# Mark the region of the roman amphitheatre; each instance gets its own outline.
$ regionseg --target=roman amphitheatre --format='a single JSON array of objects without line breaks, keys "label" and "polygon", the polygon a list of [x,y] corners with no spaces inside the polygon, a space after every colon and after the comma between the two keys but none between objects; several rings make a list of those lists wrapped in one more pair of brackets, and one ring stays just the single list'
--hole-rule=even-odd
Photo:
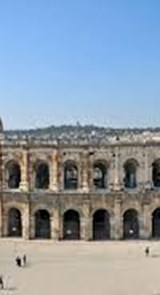
[{"label": "roman amphitheatre", "polygon": [[25,239],[50,239],[56,241],[75,240],[93,241],[100,240],[156,239],[160,237],[160,129],[113,129],[90,126],[69,126],[53,127],[35,130],[29,130],[5,131],[1,120],[0,129],[0,189],[1,193],[0,204],[0,237],[21,237]]},{"label": "roman amphitheatre", "polygon": [[[139,294],[143,295],[160,294],[159,274],[160,270],[160,250],[159,246],[160,226],[160,129],[114,129],[92,126],[69,126],[53,127],[35,130],[24,130],[6,131],[1,120],[0,137],[0,189],[1,193],[0,204],[0,247],[1,251],[0,270],[4,277],[5,289],[0,293],[9,294],[43,294],[43,293],[60,295],[69,294],[95,294],[126,295]],[[26,253],[28,262],[27,267],[17,268],[15,264],[15,256]],[[144,252],[146,246],[150,246],[151,252],[148,258]]]}]

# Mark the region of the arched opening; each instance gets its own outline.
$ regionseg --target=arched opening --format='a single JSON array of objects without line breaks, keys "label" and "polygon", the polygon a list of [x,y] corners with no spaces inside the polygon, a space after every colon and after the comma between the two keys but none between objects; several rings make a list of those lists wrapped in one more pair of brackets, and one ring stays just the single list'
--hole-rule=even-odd
[{"label": "arched opening", "polygon": [[135,162],[135,161],[130,160],[126,162],[124,166],[124,184],[125,188],[133,189],[137,187],[137,166]]},{"label": "arched opening", "polygon": [[126,211],[123,216],[123,231],[124,239],[138,239],[139,237],[139,229],[138,214],[136,210],[134,209],[130,209]]},{"label": "arched opening", "polygon": [[152,217],[152,237],[155,238],[159,239],[160,237],[160,208],[158,208],[153,212]]},{"label": "arched opening", "polygon": [[63,218],[63,239],[68,240],[79,240],[80,238],[80,220],[79,213],[77,211],[73,210],[69,210],[65,212]]},{"label": "arched opening", "polygon": [[78,169],[75,163],[71,162],[67,162],[64,166],[64,189],[74,190],[78,188]]},{"label": "arched opening", "polygon": [[93,240],[105,240],[110,238],[110,218],[109,214],[106,210],[102,209],[100,209],[95,212],[93,216]]},{"label": "arched opening", "polygon": [[46,210],[38,210],[35,214],[35,238],[44,239],[49,239],[51,236],[50,219],[50,215],[48,211]]},{"label": "arched opening", "polygon": [[7,164],[6,169],[6,175],[7,187],[10,189],[14,189],[19,188],[21,180],[21,171],[20,166],[17,162],[13,161],[11,161]]},{"label": "arched opening", "polygon": [[49,187],[49,168],[47,163],[39,163],[36,167],[35,185],[36,189],[48,189]]},{"label": "arched opening", "polygon": [[158,160],[154,162],[152,166],[153,167],[152,170],[152,176],[153,186],[159,188],[160,186],[160,160]]},{"label": "arched opening", "polygon": [[93,169],[93,183],[94,189],[98,190],[99,189],[103,189],[107,188],[107,171],[106,166],[102,163],[98,163],[98,162],[94,164]]},{"label": "arched opening", "polygon": [[22,235],[22,227],[21,212],[16,208],[11,208],[8,213],[8,236],[11,237],[21,237]]}]

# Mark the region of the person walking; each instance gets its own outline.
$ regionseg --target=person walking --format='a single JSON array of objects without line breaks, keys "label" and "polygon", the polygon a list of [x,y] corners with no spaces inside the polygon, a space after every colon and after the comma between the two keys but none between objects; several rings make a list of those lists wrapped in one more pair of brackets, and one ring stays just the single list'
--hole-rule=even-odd
[{"label": "person walking", "polygon": [[148,257],[150,253],[150,248],[147,246],[145,249],[145,255]]},{"label": "person walking", "polygon": [[16,263],[18,267],[21,267],[21,259],[18,255],[16,258]]},{"label": "person walking", "polygon": [[3,289],[4,289],[4,284],[2,275],[0,275],[0,288]]},{"label": "person walking", "polygon": [[26,266],[27,260],[26,254],[24,254],[23,257],[23,266]]}]

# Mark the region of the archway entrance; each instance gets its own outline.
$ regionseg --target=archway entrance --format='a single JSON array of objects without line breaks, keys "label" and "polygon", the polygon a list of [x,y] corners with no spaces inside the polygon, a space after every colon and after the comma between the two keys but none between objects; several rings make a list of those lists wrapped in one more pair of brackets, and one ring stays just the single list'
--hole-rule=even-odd
[{"label": "archway entrance", "polygon": [[63,239],[68,240],[79,240],[80,238],[80,220],[79,213],[77,211],[73,210],[69,210],[65,212],[63,218]]},{"label": "archway entrance", "polygon": [[7,164],[6,169],[6,177],[7,185],[9,189],[14,189],[19,188],[21,180],[21,171],[20,166],[17,162],[13,161],[11,161]]},{"label": "archway entrance", "polygon": [[75,163],[71,161],[67,161],[64,166],[64,189],[73,190],[77,189],[78,187],[78,169],[76,163]]},{"label": "archway entrance", "polygon": [[160,185],[160,161],[159,159],[153,163],[152,166],[153,167],[152,170],[152,179],[154,187],[158,187],[159,189]]},{"label": "archway entrance", "polygon": [[123,231],[124,239],[138,239],[139,237],[139,230],[138,215],[137,211],[133,209],[130,209],[125,212],[123,216]]},{"label": "archway entrance", "polygon": [[36,172],[35,183],[35,187],[38,189],[48,189],[49,187],[49,168],[47,163],[39,163],[38,165],[37,163]]},{"label": "archway entrance", "polygon": [[101,189],[105,189],[107,186],[107,170],[106,166],[102,163],[100,162],[96,162],[93,167],[93,185],[94,189],[98,190]]},{"label": "archway entrance", "polygon": [[93,240],[105,240],[110,238],[110,218],[109,214],[106,210],[102,209],[100,209],[95,212],[93,216]]},{"label": "archway entrance", "polygon": [[21,212],[16,208],[11,208],[8,213],[8,236],[11,237],[21,237],[22,235],[22,229]]},{"label": "archway entrance", "polygon": [[44,239],[49,239],[51,236],[50,219],[50,215],[47,210],[38,210],[35,214],[35,238]]},{"label": "archway entrance", "polygon": [[137,165],[136,161],[132,160],[129,160],[125,163],[124,168],[124,172],[125,174],[124,179],[124,183],[125,187],[129,189],[133,189],[137,187]]},{"label": "archway entrance", "polygon": [[152,217],[152,237],[155,238],[160,238],[160,208],[158,208],[153,212]]}]

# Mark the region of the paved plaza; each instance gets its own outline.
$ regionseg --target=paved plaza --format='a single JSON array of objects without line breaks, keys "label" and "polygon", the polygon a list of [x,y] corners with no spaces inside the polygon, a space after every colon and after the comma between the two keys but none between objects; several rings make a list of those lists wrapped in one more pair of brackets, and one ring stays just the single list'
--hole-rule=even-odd
[{"label": "paved plaza", "polygon": [[[160,242],[124,241],[126,242],[98,242],[94,243],[90,242],[70,242],[34,241],[29,241],[25,242],[20,240],[1,240],[0,245],[0,271],[4,278],[5,290],[1,290],[0,294],[35,295],[54,295],[98,295],[152,295],[160,295]],[[18,268],[15,264],[15,259],[16,255],[21,255],[27,254],[28,264],[26,267]],[[144,248],[149,245],[151,249],[150,257],[144,257]]]}]

